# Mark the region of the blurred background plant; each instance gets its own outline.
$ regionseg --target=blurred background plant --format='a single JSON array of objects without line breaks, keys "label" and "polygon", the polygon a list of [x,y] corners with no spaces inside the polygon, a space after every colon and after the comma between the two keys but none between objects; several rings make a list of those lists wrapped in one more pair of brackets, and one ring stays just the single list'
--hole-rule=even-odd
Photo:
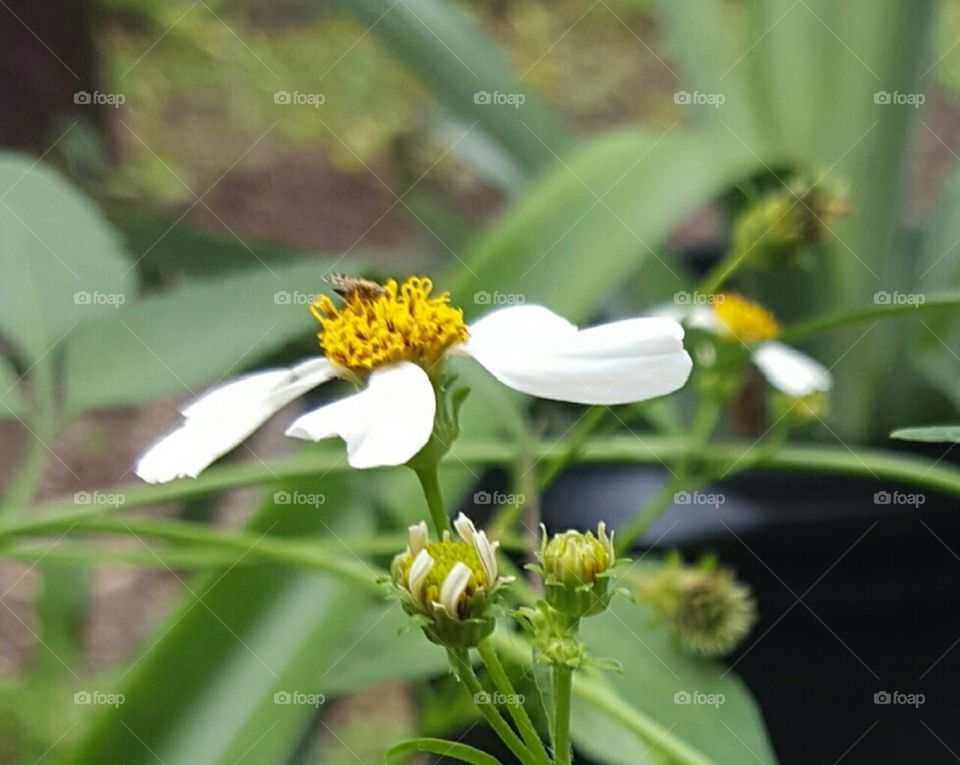
[{"label": "blurred background plant", "polygon": [[[577,321],[640,313],[725,282],[769,307],[785,326],[783,340],[802,345],[834,371],[830,408],[814,410],[803,433],[810,445],[753,454],[773,422],[753,382],[726,409],[714,446],[686,440],[694,396],[609,411],[525,403],[464,368],[473,395],[464,412],[462,448],[443,476],[447,496],[466,500],[502,467],[529,504],[488,511],[508,538],[568,462],[686,465],[692,449],[713,465],[847,473],[960,494],[948,446],[911,455],[873,453],[895,426],[953,421],[960,396],[958,260],[960,1],[748,0],[455,3],[438,0],[307,2],[75,0],[60,8],[10,2],[0,7],[0,138],[11,151],[0,156],[0,474],[5,494],[0,573],[0,762],[374,762],[403,735],[451,735],[477,722],[444,673],[443,656],[398,629],[404,621],[371,583],[400,540],[399,528],[422,517],[415,484],[384,470],[375,483],[344,471],[338,446],[319,446],[291,456],[269,428],[229,464],[188,485],[132,486],[128,467],[155,434],[176,421],[175,404],[220,379],[268,363],[287,363],[316,349],[307,304],[330,270],[377,274],[432,273],[471,317],[507,300],[543,303]],[[791,761],[803,753],[768,738],[758,704],[733,672],[683,650],[644,610],[623,601],[583,629],[592,651],[622,661],[625,674],[582,684],[572,731],[578,751],[599,763],[694,762]],[[643,545],[663,550],[649,523],[671,506],[676,486],[631,495],[633,526]],[[725,697],[722,707],[677,704],[674,694],[693,690]],[[276,702],[276,693],[323,693],[321,707]],[[325,498],[313,507],[285,506],[276,493]],[[369,687],[386,687],[371,728]]]}]

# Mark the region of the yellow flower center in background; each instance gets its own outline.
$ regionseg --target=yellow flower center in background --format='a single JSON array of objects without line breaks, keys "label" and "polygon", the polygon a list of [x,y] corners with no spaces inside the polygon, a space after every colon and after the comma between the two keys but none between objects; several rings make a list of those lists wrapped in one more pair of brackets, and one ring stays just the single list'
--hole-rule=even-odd
[{"label": "yellow flower center in background", "polygon": [[354,371],[365,372],[384,365],[401,361],[413,361],[428,370],[450,346],[466,341],[468,334],[461,309],[450,306],[448,292],[431,298],[432,281],[425,277],[410,277],[401,286],[394,280],[388,280],[382,289],[365,283],[357,288],[340,290],[345,304],[339,309],[329,296],[320,296],[310,309],[323,328],[318,337],[326,357],[335,364]]},{"label": "yellow flower center in background", "polygon": [[771,313],[761,306],[734,293],[722,293],[714,304],[713,309],[728,331],[730,335],[745,343],[749,343],[772,339],[780,334],[780,326]]},{"label": "yellow flower center in background", "polygon": [[[489,587],[484,568],[475,549],[466,543],[457,541],[430,542],[426,548],[427,552],[434,561],[433,565],[424,582],[423,597],[425,602],[438,602],[441,589],[448,575],[456,563],[462,562],[471,570],[472,574],[464,594],[469,599],[481,587]],[[415,556],[408,556],[402,566],[402,582],[409,587],[409,573]]]}]

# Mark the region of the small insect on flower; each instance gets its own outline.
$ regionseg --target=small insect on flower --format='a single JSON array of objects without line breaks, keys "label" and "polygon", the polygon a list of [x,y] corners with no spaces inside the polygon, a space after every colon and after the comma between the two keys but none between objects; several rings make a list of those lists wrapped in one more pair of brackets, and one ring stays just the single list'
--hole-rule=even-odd
[{"label": "small insect on flower", "polygon": [[434,294],[430,278],[412,276],[401,284],[391,279],[381,284],[338,274],[329,280],[341,304],[324,294],[310,307],[320,326],[318,338],[322,356],[305,360],[288,369],[274,369],[255,373],[214,388],[183,409],[184,421],[147,451],[137,463],[136,473],[151,484],[197,475],[219,457],[233,449],[274,414],[301,395],[336,377],[352,381],[360,390],[353,395],[304,414],[287,429],[287,436],[315,441],[338,436],[346,442],[349,465],[362,468],[407,464],[426,446],[445,410],[437,404],[449,356],[470,356],[505,385],[532,396],[583,404],[623,404],[665,395],[684,386],[693,364],[683,347],[683,328],[670,318],[634,318],[582,330],[546,308],[532,304],[498,309],[467,326],[461,309],[451,305],[448,293]]},{"label": "small insect on flower", "polygon": [[791,398],[800,399],[817,394],[827,394],[832,388],[833,380],[829,370],[812,358],[776,340],[780,333],[780,325],[769,311],[759,304],[733,293],[721,293],[714,296],[710,306],[702,305],[689,310],[678,311],[672,306],[661,313],[682,320],[688,327],[707,332],[740,348],[747,345],[753,363],[772,387]]},{"label": "small insect on flower", "polygon": [[479,531],[462,512],[453,523],[460,539],[453,539],[447,531],[441,541],[431,541],[425,521],[409,528],[407,550],[395,557],[391,567],[391,578],[405,611],[418,619],[426,635],[432,642],[449,647],[473,648],[493,631],[496,622],[490,610],[498,590],[513,579],[500,576],[496,558],[497,542],[490,543],[484,531]]}]

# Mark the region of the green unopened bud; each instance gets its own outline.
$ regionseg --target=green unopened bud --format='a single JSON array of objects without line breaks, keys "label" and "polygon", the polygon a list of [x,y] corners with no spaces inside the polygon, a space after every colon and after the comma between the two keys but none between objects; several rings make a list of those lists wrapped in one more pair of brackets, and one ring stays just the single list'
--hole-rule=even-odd
[{"label": "green unopened bud", "polygon": [[395,557],[391,566],[391,577],[405,612],[418,619],[427,637],[434,643],[455,648],[473,648],[493,631],[496,622],[489,608],[500,587],[511,579],[499,576],[496,556],[497,542],[491,543],[483,531],[478,531],[470,520],[463,513],[453,522],[460,538],[455,541],[447,531],[442,541],[431,542],[425,522],[409,528],[407,550]]},{"label": "green unopened bud", "polygon": [[555,609],[574,619],[599,613],[607,608],[611,595],[608,584],[610,572],[616,561],[612,535],[608,537],[605,530],[605,524],[600,522],[596,536],[591,532],[567,531],[547,539],[545,529],[539,557],[545,582],[546,600]]},{"label": "green unopened bud", "polygon": [[537,660],[541,662],[574,668],[581,666],[585,658],[586,646],[576,640],[576,627],[541,600],[534,608],[525,607],[517,610],[516,615],[521,624],[531,635],[535,650]]},{"label": "green unopened bud", "polygon": [[639,589],[637,600],[652,606],[657,619],[668,624],[681,648],[692,654],[712,657],[724,655],[734,650],[749,632],[756,620],[755,604],[747,587],[737,582],[729,570],[718,568],[712,560],[705,560],[695,567],[685,567],[677,556],[670,559],[658,573],[648,578]]}]

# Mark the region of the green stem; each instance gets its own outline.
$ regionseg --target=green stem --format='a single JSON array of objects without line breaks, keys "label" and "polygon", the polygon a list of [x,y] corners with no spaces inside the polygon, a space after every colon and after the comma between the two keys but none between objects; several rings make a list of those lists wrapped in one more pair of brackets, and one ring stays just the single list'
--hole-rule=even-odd
[{"label": "green stem", "polygon": [[636,541],[663,512],[670,507],[677,492],[681,490],[687,483],[686,479],[678,475],[670,478],[660,490],[616,535],[616,547],[618,555],[627,553],[632,549]]},{"label": "green stem", "polygon": [[555,716],[554,739],[554,753],[556,765],[572,765],[572,754],[570,740],[570,721],[572,681],[573,673],[571,667],[553,664],[553,685]]},{"label": "green stem", "polygon": [[538,488],[541,493],[552,484],[555,479],[564,468],[573,461],[591,434],[603,421],[608,411],[608,407],[602,406],[594,406],[578,421],[569,435],[562,439],[563,451],[553,459],[545,460],[546,467],[541,470],[538,480]]},{"label": "green stem", "polygon": [[478,651],[490,674],[498,691],[505,696],[508,711],[510,715],[521,734],[526,744],[540,762],[549,765],[550,759],[541,739],[528,714],[524,705],[517,695],[492,643],[488,640],[484,640],[478,647]]},{"label": "green stem", "polygon": [[493,704],[480,702],[479,699],[488,696],[479,679],[473,670],[467,649],[447,649],[448,655],[456,673],[474,699],[476,707],[488,723],[514,755],[519,760],[526,765],[541,765],[516,734],[510,727]]},{"label": "green stem", "polygon": [[435,464],[414,469],[421,485],[436,533],[442,538],[445,531],[449,531],[451,528],[442,497],[439,481],[437,466]]}]

